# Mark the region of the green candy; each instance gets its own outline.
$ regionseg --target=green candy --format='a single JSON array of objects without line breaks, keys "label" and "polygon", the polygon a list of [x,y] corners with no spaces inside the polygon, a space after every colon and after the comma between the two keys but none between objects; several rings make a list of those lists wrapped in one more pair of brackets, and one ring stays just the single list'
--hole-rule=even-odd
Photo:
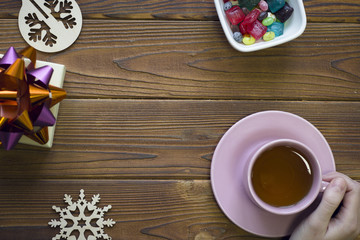
[{"label": "green candy", "polygon": [[269,25],[273,24],[274,20],[272,17],[269,17],[265,18],[262,22],[262,24],[265,26],[271,26]]},{"label": "green candy", "polygon": [[275,33],[271,31],[267,32],[263,35],[263,40],[265,41],[269,41],[274,39],[275,37]]}]

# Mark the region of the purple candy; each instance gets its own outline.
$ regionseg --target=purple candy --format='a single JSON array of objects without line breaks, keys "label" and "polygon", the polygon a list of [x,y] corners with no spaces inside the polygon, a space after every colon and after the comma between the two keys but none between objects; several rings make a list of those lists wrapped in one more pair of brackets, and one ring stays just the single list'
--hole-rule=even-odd
[{"label": "purple candy", "polygon": [[292,14],[294,10],[290,5],[286,2],[283,8],[282,8],[275,13],[276,18],[283,23],[289,19]]}]

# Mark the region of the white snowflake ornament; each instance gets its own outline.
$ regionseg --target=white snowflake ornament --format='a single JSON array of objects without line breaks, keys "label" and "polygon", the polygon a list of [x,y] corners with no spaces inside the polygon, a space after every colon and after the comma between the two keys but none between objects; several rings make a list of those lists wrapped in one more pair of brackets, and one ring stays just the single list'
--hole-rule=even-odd
[{"label": "white snowflake ornament", "polygon": [[[54,240],[58,240],[62,239],[73,240],[93,240],[100,239],[111,240],[111,237],[104,233],[104,226],[111,227],[116,223],[111,219],[104,220],[104,213],[108,212],[111,208],[111,205],[106,206],[103,208],[99,208],[95,205],[100,201],[100,194],[93,195],[92,202],[88,202],[85,198],[84,190],[81,188],[78,201],[72,203],[72,196],[65,194],[64,196],[64,200],[68,205],[68,207],[62,209],[59,207],[54,206],[52,207],[60,216],[60,220],[52,219],[48,224],[52,227],[60,227],[60,233],[51,239]],[[85,232],[92,232],[86,239]],[[79,237],[77,239],[74,234],[77,230]],[[69,226],[69,222],[74,223]],[[92,222],[96,220],[95,224]]]},{"label": "white snowflake ornament", "polygon": [[29,45],[42,52],[58,52],[67,48],[73,44],[79,36],[82,26],[82,15],[79,6],[75,0],[22,0],[22,6],[19,13],[18,22],[20,32],[24,39]]}]

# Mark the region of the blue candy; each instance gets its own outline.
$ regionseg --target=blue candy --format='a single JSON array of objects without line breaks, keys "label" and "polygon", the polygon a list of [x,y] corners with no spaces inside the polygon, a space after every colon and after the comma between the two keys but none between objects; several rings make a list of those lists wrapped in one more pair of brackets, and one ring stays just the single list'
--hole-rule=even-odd
[{"label": "blue candy", "polygon": [[274,22],[274,23],[267,27],[267,32],[271,32],[270,31],[274,32],[276,37],[283,35],[284,28],[284,24],[280,22]]},{"label": "blue candy", "polygon": [[267,0],[268,6],[271,12],[274,13],[278,11],[279,9],[283,8],[285,4],[285,0]]}]

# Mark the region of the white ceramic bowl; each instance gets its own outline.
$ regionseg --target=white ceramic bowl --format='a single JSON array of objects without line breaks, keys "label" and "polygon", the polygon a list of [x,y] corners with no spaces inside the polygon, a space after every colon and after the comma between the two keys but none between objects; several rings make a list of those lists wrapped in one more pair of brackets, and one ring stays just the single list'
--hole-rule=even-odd
[{"label": "white ceramic bowl", "polygon": [[306,26],[306,16],[303,1],[301,0],[287,0],[290,6],[294,8],[294,11],[291,17],[285,22],[284,31],[283,35],[276,37],[272,40],[268,41],[264,41],[260,39],[251,45],[244,45],[246,44],[236,42],[233,38],[233,34],[223,8],[223,0],[214,0],[218,16],[226,37],[232,47],[242,52],[248,52],[255,51],[279,45],[292,40],[296,38],[301,35],[304,31]]}]

